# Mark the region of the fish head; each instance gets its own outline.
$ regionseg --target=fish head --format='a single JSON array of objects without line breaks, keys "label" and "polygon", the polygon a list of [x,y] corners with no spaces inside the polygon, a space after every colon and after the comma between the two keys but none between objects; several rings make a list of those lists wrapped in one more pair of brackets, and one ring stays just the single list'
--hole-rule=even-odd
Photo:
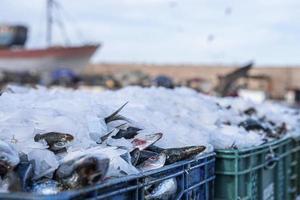
[{"label": "fish head", "polygon": [[141,170],[144,171],[150,170],[157,169],[164,166],[166,161],[167,156],[166,155],[165,153],[160,153],[160,154],[153,156],[152,156],[144,162],[142,167]]},{"label": "fish head", "polygon": [[82,185],[88,185],[99,182],[99,181],[103,180],[108,170],[110,161],[108,158],[104,158],[99,156],[86,156],[78,161],[77,165],[75,169],[81,179]]},{"label": "fish head", "polygon": [[55,172],[55,178],[58,180],[66,178],[70,176],[74,173],[74,166],[75,160],[71,160],[64,162],[62,164],[61,163]]},{"label": "fish head", "polygon": [[41,140],[45,140],[47,144],[48,144],[50,148],[48,149],[55,151],[61,150],[61,149],[65,148],[70,145],[70,144],[74,139],[74,138],[71,134],[54,132],[48,132],[50,133],[41,134],[37,134],[34,138],[35,141],[37,142]]},{"label": "fish head", "polygon": [[20,161],[18,153],[11,145],[2,141],[0,141],[0,176],[2,176],[15,167]]}]

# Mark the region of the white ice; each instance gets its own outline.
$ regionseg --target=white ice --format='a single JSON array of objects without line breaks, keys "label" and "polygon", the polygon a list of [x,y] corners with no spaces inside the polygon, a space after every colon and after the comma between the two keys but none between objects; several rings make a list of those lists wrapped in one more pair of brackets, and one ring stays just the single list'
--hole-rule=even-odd
[{"label": "white ice", "polygon": [[[57,156],[47,149],[47,144],[33,141],[34,135],[53,131],[72,134],[75,138],[68,150],[68,154],[74,151],[88,152],[90,149],[99,148],[111,158],[109,176],[117,176],[124,172],[128,174],[137,173],[136,169],[121,158],[120,154],[128,151],[121,149],[107,149],[106,145],[117,146],[122,146],[130,149],[130,141],[123,139],[117,140],[110,138],[103,144],[99,146],[100,138],[112,130],[114,126],[122,124],[124,122],[105,123],[104,119],[126,102],[129,102],[120,114],[130,119],[133,125],[143,129],[139,134],[143,135],[159,132],[163,133],[163,137],[156,143],[159,147],[168,148],[196,145],[212,146],[219,149],[227,148],[234,146],[240,149],[259,145],[263,142],[261,136],[255,133],[249,132],[237,126],[246,117],[239,114],[244,110],[251,107],[255,107],[260,117],[264,116],[276,123],[286,122],[290,135],[295,137],[299,136],[299,125],[300,118],[298,112],[285,106],[273,103],[256,104],[247,100],[236,98],[220,98],[203,95],[186,88],[175,88],[177,89],[129,87],[116,91],[106,91],[98,93],[77,90],[55,89],[48,89],[41,87],[35,89],[21,88],[12,86],[0,96],[0,139],[11,144],[19,151],[28,154],[31,159],[35,159],[37,163],[35,178],[53,173],[64,156]],[[225,125],[229,121],[231,125]],[[231,106],[230,110],[225,108]]]}]

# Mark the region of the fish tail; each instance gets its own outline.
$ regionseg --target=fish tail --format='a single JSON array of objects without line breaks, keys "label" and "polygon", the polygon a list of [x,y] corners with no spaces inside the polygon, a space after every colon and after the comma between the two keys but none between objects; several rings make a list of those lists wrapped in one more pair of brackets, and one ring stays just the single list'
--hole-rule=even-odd
[{"label": "fish tail", "polygon": [[125,104],[124,104],[118,109],[110,115],[109,116],[105,118],[105,122],[107,123],[118,120],[126,120],[124,121],[128,120],[124,117],[118,114],[128,103],[127,101]]}]

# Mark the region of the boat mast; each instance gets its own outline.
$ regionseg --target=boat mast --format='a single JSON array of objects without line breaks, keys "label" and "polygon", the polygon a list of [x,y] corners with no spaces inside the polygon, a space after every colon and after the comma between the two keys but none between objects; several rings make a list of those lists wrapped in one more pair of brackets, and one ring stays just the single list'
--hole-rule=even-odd
[{"label": "boat mast", "polygon": [[55,0],[47,0],[46,17],[46,22],[47,20],[46,27],[46,41],[49,47],[50,45],[51,47],[52,39],[52,28],[53,20],[52,13],[52,9],[54,1]]}]

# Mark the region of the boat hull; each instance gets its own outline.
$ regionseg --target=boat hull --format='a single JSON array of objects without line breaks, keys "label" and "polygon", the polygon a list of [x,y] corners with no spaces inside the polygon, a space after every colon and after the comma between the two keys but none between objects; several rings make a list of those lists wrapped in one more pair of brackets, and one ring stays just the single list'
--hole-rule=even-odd
[{"label": "boat hull", "polygon": [[54,47],[43,49],[15,49],[17,50],[10,49],[0,50],[0,70],[5,71],[21,72],[23,71],[44,72],[51,71],[62,68],[65,69],[71,69],[75,71],[79,71],[88,64],[91,57],[95,52],[100,45],[85,45],[87,46],[69,47]]}]

